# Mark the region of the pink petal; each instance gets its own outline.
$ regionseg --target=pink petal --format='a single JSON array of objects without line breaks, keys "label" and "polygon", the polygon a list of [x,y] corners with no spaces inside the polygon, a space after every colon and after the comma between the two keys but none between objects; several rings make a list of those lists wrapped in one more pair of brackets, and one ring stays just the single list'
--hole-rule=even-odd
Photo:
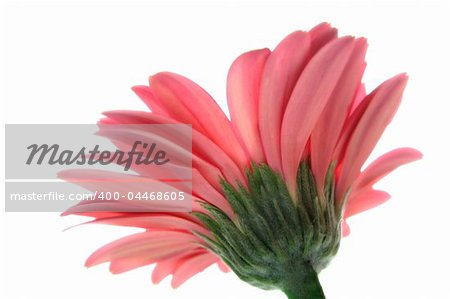
[{"label": "pink petal", "polygon": [[[178,262],[179,264],[180,258],[178,257],[174,257],[158,262],[153,270],[152,275],[152,281],[154,284],[158,284],[166,277],[172,274],[176,266]],[[182,259],[183,258],[188,254],[184,253],[181,253],[180,255]],[[191,255],[190,253],[187,255]]]},{"label": "pink petal", "polygon": [[337,197],[340,201],[346,192],[360,172],[362,166],[373,149],[387,126],[392,119],[399,106],[404,88],[406,87],[407,78],[405,74],[400,74],[388,80],[381,85],[374,91],[359,105],[362,109],[356,109],[354,114],[360,114],[358,111],[362,112],[359,121],[355,121],[353,132],[349,134],[349,139],[342,162],[342,171],[337,186]]},{"label": "pink petal", "polygon": [[[195,157],[199,157],[199,159],[193,159],[193,167],[195,167],[197,160],[201,160],[211,165],[218,167],[222,174],[220,177],[222,177],[232,184],[234,184],[237,180],[240,182],[245,182],[243,171],[243,167],[239,167],[228,155],[218,146],[205,136],[200,133],[196,131],[192,131],[192,147],[193,153]],[[217,187],[219,177],[215,175],[214,181],[208,180],[213,186]],[[199,168],[197,169],[203,174],[204,172]]]},{"label": "pink petal", "polygon": [[351,109],[350,110],[350,114],[354,112],[355,110],[363,100],[366,96],[366,92],[365,85],[362,83],[361,83],[354,98]]},{"label": "pink petal", "polygon": [[193,128],[205,135],[213,141],[229,155],[239,165],[248,165],[248,159],[246,154],[235,134],[229,121],[221,109],[208,93],[195,83],[184,77],[173,73],[163,72],[155,75],[150,78],[150,87],[169,112],[171,117],[183,123],[192,124]]},{"label": "pink petal", "polygon": [[345,237],[349,235],[351,230],[350,231],[350,227],[345,219],[344,219],[341,224],[341,226],[342,236]]},{"label": "pink petal", "polygon": [[359,196],[355,198],[350,198],[345,209],[344,218],[347,218],[359,213],[366,211],[380,205],[385,202],[390,198],[389,194],[383,191],[375,190],[370,190],[365,192]]},{"label": "pink petal", "polygon": [[132,235],[119,239],[104,246],[95,251],[86,261],[86,267],[89,267],[117,259],[121,259],[129,257],[136,257],[141,256],[157,260],[165,258],[196,248],[201,240],[197,237],[191,234],[177,231],[170,231],[149,231]]},{"label": "pink petal", "polygon": [[119,274],[133,270],[156,262],[155,261],[154,259],[146,256],[139,255],[137,256],[131,256],[124,258],[119,258],[114,260],[110,262],[109,271],[113,274]]},{"label": "pink petal", "polygon": [[[363,100],[358,99],[359,103],[354,109],[346,120],[339,139],[333,154],[333,160],[340,162],[339,166],[342,166],[342,160],[344,156],[347,145],[351,137],[354,130],[364,113],[367,108],[369,103],[370,103],[369,96],[365,96]],[[354,100],[356,102],[356,96]]]},{"label": "pink petal", "polygon": [[310,50],[310,38],[307,33],[300,31],[296,31],[285,38],[274,50],[267,60],[264,70],[261,85],[259,112],[259,124],[262,142],[266,158],[269,165],[275,170],[281,172],[280,139],[280,133],[282,118],[291,93],[299,76],[303,69],[307,61]]},{"label": "pink petal", "polygon": [[183,252],[176,256],[158,262],[153,270],[152,275],[152,283],[156,284],[160,283],[164,278],[172,274],[177,268],[181,264],[185,261],[195,256],[200,253],[206,253],[207,251],[202,248],[197,249],[187,252]]},{"label": "pink petal", "polygon": [[310,135],[334,89],[340,78],[355,45],[354,39],[350,37],[345,37],[333,41],[328,44],[317,53],[308,64],[299,79],[291,96],[285,112],[281,129],[281,148],[283,171],[287,183],[292,195],[295,195],[295,184],[297,171],[301,158]]},{"label": "pink petal", "polygon": [[148,229],[170,229],[192,231],[197,231],[206,235],[211,234],[203,225],[199,223],[189,214],[180,214],[178,215],[166,213],[126,213],[126,214],[114,217],[96,219],[83,224],[104,224],[120,226],[138,227]]},{"label": "pink petal", "polygon": [[221,260],[220,259],[217,263],[220,270],[223,272],[227,273],[231,271],[229,267]]},{"label": "pink petal", "polygon": [[200,198],[204,199],[204,201],[217,207],[220,209],[231,218],[234,218],[234,212],[233,212],[230,204],[223,195],[211,186],[196,169],[193,169],[193,179],[192,183],[193,193]]},{"label": "pink petal", "polygon": [[88,213],[90,212],[84,213],[79,213],[70,211],[70,209],[68,209],[60,214],[60,216],[77,215],[89,217],[98,218],[98,219],[103,218],[113,217],[123,215],[123,213],[121,212],[94,212]]},{"label": "pink petal", "polygon": [[[194,129],[192,129],[192,137],[193,167],[199,170],[202,175],[208,180],[208,182],[218,190],[221,190],[218,178],[221,177],[225,177],[230,183],[234,183],[235,180],[244,181],[243,173],[233,160],[219,147],[205,136]],[[179,123],[171,119],[156,115],[152,113],[132,111],[113,111],[111,112],[105,112],[104,114],[122,123],[147,124],[164,124]],[[220,172],[218,171],[217,166],[220,170]]]},{"label": "pink petal", "polygon": [[350,107],[360,85],[360,83],[365,67],[365,62],[364,60],[367,47],[366,39],[357,39],[351,56],[331,96],[331,98],[322,113],[317,124],[314,129],[311,136],[311,165],[316,181],[318,189],[322,192],[324,185],[327,171],[332,161],[332,155],[339,137],[346,118],[349,113]]},{"label": "pink petal", "polygon": [[216,255],[209,253],[205,253],[203,254],[199,254],[188,259],[181,263],[175,271],[173,275],[171,287],[176,288],[188,280],[188,279],[202,271],[208,267],[212,264],[218,261],[220,259]]},{"label": "pink petal", "polygon": [[228,74],[227,83],[227,94],[228,106],[230,111],[231,121],[234,128],[241,141],[246,147],[253,162],[261,162],[265,159],[260,138],[258,123],[258,103],[260,90],[261,76],[267,59],[270,54],[270,50],[265,49],[248,52],[243,54],[236,59],[231,66]]},{"label": "pink petal", "polygon": [[329,23],[324,22],[316,26],[309,31],[309,34],[311,38],[311,57],[315,55],[321,48],[331,41],[337,38],[337,31],[336,29],[331,27]]},{"label": "pink petal", "polygon": [[356,181],[352,193],[369,188],[385,176],[400,166],[420,159],[422,158],[422,154],[418,151],[414,149],[410,148],[398,148],[387,153],[381,156],[371,163],[361,174]]},{"label": "pink petal", "polygon": [[152,92],[150,88],[147,86],[138,85],[140,86],[134,86],[132,89],[135,93],[150,109],[153,112],[163,116],[169,116],[169,112],[165,109],[163,105]]}]

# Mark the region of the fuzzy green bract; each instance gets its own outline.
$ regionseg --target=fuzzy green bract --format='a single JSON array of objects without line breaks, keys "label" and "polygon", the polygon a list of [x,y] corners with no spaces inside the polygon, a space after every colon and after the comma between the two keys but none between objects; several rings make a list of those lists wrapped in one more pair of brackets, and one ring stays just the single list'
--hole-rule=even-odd
[{"label": "fuzzy green bract", "polygon": [[297,177],[297,198],[293,200],[282,177],[265,164],[254,164],[247,171],[248,186],[238,183],[237,189],[223,179],[221,182],[222,188],[236,216],[236,220],[232,220],[221,210],[209,204],[202,204],[211,214],[195,213],[196,217],[212,232],[212,238],[199,234],[207,243],[209,248],[221,257],[242,280],[263,289],[280,289],[286,293],[289,298],[325,298],[316,275],[326,266],[338,251],[341,237],[341,223],[343,206],[335,204],[334,191],[335,184],[333,174],[334,166],[330,165],[323,194],[319,194],[308,162],[302,162],[299,167]]}]

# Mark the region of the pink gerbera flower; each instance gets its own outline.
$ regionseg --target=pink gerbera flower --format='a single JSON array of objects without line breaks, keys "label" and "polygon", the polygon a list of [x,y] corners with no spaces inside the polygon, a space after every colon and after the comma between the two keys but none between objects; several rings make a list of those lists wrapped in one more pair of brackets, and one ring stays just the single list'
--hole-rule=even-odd
[{"label": "pink gerbera flower", "polygon": [[[66,213],[96,217],[92,222],[141,228],[145,231],[115,241],[97,250],[86,261],[88,267],[109,261],[111,273],[119,273],[150,264],[156,264],[152,274],[154,284],[172,274],[172,286],[177,287],[194,275],[213,264],[217,264],[225,271],[230,268],[243,280],[264,289],[279,288],[290,298],[324,298],[317,276],[337,252],[342,234],[349,234],[347,218],[377,206],[390,198],[386,192],[372,189],[374,184],[400,165],[419,159],[422,155],[412,148],[399,148],[383,155],[362,170],[363,165],[398,108],[408,77],[403,73],[386,81],[367,95],[361,81],[365,67],[366,39],[347,36],[338,38],[336,29],[323,22],[309,31],[296,31],[287,36],[273,51],[262,49],[244,53],[233,62],[227,78],[227,96],[231,119],[230,121],[209,94],[195,83],[180,75],[165,72],[150,76],[149,86],[137,86],[132,89],[148,106],[152,112],[120,111],[106,112],[102,123],[145,124],[192,124],[193,180],[193,213],[121,213],[93,212],[88,205],[79,205]],[[70,171],[62,176],[70,180]]]}]

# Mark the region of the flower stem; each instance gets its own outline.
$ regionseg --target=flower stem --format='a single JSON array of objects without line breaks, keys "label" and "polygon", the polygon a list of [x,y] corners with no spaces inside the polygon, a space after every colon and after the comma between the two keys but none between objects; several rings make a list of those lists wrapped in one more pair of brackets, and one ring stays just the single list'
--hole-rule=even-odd
[{"label": "flower stem", "polygon": [[325,299],[325,296],[319,281],[317,273],[309,263],[302,261],[302,265],[299,267],[295,267],[297,271],[292,271],[290,275],[286,277],[283,283],[283,292],[287,295],[288,299]]}]

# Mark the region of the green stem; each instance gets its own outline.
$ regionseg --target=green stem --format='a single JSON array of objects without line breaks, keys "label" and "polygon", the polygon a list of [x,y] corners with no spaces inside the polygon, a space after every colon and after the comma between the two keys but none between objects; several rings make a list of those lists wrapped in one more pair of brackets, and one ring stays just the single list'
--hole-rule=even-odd
[{"label": "green stem", "polygon": [[293,271],[284,279],[282,291],[287,295],[288,299],[325,299],[325,296],[319,281],[318,276],[314,269],[309,263],[305,262],[299,262],[301,263],[300,267],[293,267],[295,271]]}]

